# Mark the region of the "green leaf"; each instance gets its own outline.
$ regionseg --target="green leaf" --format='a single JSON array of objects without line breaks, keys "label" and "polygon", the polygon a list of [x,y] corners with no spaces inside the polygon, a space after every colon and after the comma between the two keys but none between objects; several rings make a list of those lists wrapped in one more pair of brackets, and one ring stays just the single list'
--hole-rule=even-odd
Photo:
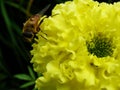
[{"label": "green leaf", "polygon": [[13,44],[17,43],[16,42],[16,41],[13,34],[11,24],[10,17],[9,19],[8,13],[5,6],[4,0],[0,0],[0,4],[1,8],[0,7],[2,15],[4,20],[9,34],[7,35],[10,35],[10,39],[11,39]]},{"label": "green leaf", "polygon": [[15,32],[19,35],[21,35],[21,29],[18,25],[17,23],[16,25],[16,22],[12,20],[11,19],[12,26]]},{"label": "green leaf", "polygon": [[33,90],[39,90],[37,88],[33,88]]},{"label": "green leaf", "polygon": [[28,67],[29,72],[30,76],[34,79],[32,80],[35,80],[35,75],[33,71],[30,67],[29,65]]},{"label": "green leaf", "polygon": [[31,82],[24,83],[24,84],[19,87],[21,88],[25,88],[31,86],[35,84],[35,81],[31,81]]},{"label": "green leaf", "polygon": [[33,79],[28,75],[26,74],[17,74],[13,76],[18,79],[23,80],[29,81]]}]

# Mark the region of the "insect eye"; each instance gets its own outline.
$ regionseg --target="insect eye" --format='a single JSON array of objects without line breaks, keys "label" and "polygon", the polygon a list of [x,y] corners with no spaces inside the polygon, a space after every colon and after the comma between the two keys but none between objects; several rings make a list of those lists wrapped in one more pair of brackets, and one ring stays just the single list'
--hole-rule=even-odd
[{"label": "insect eye", "polygon": [[25,32],[24,31],[23,36],[30,38],[34,37],[33,36],[33,33],[31,32]]}]

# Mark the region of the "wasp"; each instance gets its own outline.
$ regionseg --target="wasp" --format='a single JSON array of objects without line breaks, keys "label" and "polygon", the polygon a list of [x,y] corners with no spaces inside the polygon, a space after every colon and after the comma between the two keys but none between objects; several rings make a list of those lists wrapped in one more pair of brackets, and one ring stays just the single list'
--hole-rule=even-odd
[{"label": "wasp", "polygon": [[37,33],[41,30],[40,29],[39,27],[42,21],[41,19],[43,15],[48,9],[50,6],[51,5],[48,5],[38,13],[32,16],[23,24],[23,28],[22,33],[23,37],[26,42],[32,42]]}]

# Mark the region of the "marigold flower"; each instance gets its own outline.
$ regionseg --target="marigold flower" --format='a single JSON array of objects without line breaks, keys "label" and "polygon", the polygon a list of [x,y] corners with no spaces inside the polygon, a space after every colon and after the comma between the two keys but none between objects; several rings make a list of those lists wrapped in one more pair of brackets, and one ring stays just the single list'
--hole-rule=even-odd
[{"label": "marigold flower", "polygon": [[90,0],[74,0],[72,1],[67,1],[67,2],[56,5],[55,7],[52,11],[52,15],[47,18],[45,18],[40,26],[41,30],[37,35],[38,37],[39,38],[35,40],[39,43],[34,43],[33,46],[33,51],[32,49],[31,53],[33,56],[31,62],[32,64],[33,62],[34,70],[38,73],[42,73],[42,76],[38,77],[36,81],[36,88],[38,88],[38,90],[120,90],[120,55],[120,2],[114,3],[115,4],[100,3],[96,1]]}]

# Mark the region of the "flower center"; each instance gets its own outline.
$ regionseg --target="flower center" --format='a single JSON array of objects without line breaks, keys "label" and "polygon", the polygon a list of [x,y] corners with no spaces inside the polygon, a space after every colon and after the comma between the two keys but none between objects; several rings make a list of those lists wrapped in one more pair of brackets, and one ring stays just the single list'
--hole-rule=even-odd
[{"label": "flower center", "polygon": [[97,35],[93,37],[90,41],[87,42],[87,48],[89,53],[95,55],[100,58],[102,57],[111,56],[112,56],[114,47],[113,45],[112,38],[108,38],[101,34],[97,34]]}]

